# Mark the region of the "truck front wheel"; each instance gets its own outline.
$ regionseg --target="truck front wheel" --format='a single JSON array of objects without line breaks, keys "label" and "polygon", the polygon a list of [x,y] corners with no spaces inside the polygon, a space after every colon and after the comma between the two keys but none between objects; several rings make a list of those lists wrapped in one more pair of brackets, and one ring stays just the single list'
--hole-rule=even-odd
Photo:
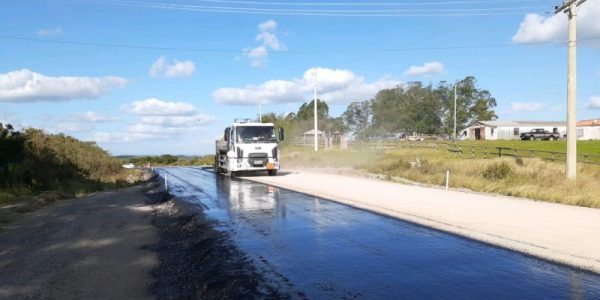
[{"label": "truck front wheel", "polygon": [[270,176],[276,176],[277,174],[277,170],[268,170],[269,177]]}]

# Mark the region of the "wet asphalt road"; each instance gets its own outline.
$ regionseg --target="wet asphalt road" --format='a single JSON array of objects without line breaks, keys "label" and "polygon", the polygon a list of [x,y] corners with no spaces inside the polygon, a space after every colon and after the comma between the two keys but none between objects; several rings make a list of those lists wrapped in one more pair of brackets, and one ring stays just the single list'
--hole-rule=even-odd
[{"label": "wet asphalt road", "polygon": [[181,168],[160,168],[159,174],[167,174],[170,192],[179,199],[203,206],[208,217],[219,221],[219,230],[228,232],[234,242],[274,284],[284,291],[314,299],[325,298],[365,298],[388,299],[408,298],[469,299],[600,299],[600,276],[575,270],[444,233],[299,193],[238,179],[231,179],[197,168]]}]

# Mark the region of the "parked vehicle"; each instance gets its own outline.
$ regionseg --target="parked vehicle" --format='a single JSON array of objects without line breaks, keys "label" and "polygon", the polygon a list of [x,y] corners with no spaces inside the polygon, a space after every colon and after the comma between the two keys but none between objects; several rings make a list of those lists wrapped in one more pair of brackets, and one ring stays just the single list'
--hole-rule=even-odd
[{"label": "parked vehicle", "polygon": [[406,135],[405,138],[406,141],[424,141],[425,139],[425,138],[422,134],[418,134],[414,133],[411,135]]},{"label": "parked vehicle", "polygon": [[523,140],[556,140],[560,137],[559,133],[555,133],[548,131],[544,129],[539,128],[537,129],[533,129],[533,130],[529,132],[525,132],[520,134],[520,139]]},{"label": "parked vehicle", "polygon": [[278,145],[278,141],[284,140],[284,132],[282,128],[279,129],[279,135],[276,137],[274,124],[270,123],[260,123],[247,120],[235,120],[233,124],[225,129],[223,138],[216,142],[215,167],[216,171],[230,176],[236,172],[241,171],[268,171],[269,176],[275,176],[280,168],[280,155]]}]

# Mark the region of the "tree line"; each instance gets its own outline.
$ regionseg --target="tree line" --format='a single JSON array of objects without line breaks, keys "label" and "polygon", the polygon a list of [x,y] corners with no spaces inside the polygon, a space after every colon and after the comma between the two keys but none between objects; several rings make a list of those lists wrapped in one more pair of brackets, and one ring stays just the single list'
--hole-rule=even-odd
[{"label": "tree line", "polygon": [[[478,87],[476,77],[468,76],[454,84],[443,81],[436,84],[425,84],[419,81],[411,82],[388,89],[381,90],[371,99],[350,103],[344,113],[339,117],[329,117],[329,107],[325,101],[317,100],[319,130],[326,132],[352,133],[358,139],[395,133],[448,134],[452,134],[454,121],[454,88],[456,84],[456,120],[458,132],[477,121],[493,120],[497,118],[494,109],[497,105],[497,101],[489,91]],[[297,136],[313,128],[314,100],[301,105],[297,113],[292,113],[285,115],[267,114],[262,117],[262,122],[271,122],[286,129],[288,135]]]}]

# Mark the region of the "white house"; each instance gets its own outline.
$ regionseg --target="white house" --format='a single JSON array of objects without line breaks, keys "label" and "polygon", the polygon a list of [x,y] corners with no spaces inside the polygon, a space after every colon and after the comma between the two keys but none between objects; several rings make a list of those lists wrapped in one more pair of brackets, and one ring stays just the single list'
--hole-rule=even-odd
[{"label": "white house", "polygon": [[577,124],[577,138],[580,140],[600,140],[600,117],[599,119],[587,120],[579,121]]},{"label": "white house", "polygon": [[480,140],[507,140],[520,139],[520,134],[524,132],[528,132],[534,129],[542,128],[550,132],[557,133],[562,137],[566,134],[566,122],[538,121],[479,121],[464,130],[461,133],[463,139]]}]

